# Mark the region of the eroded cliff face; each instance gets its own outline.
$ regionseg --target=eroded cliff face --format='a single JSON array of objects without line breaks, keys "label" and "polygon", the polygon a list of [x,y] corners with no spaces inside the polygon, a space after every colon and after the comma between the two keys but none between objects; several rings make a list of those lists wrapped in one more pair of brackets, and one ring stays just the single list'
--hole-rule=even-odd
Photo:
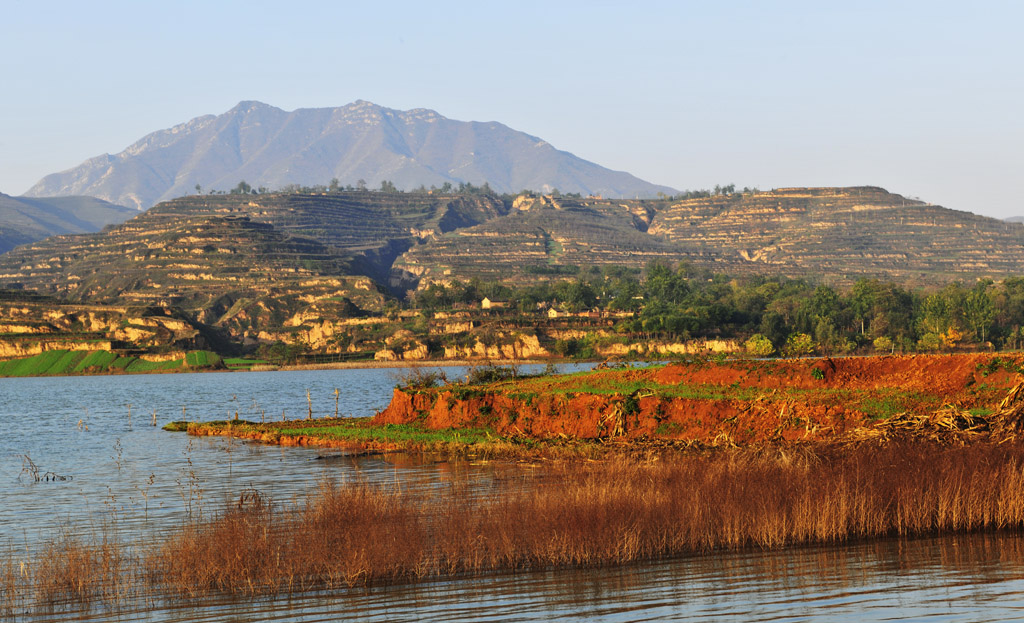
[{"label": "eroded cliff face", "polygon": [[684,342],[641,341],[627,344],[615,343],[597,347],[597,352],[604,357],[628,358],[632,356],[646,358],[662,355],[691,355],[733,353],[742,352],[744,347],[735,339],[703,339]]},{"label": "eroded cliff face", "polygon": [[143,313],[125,307],[72,305],[48,302],[19,302],[0,306],[0,352],[0,358],[13,358],[31,356],[50,350],[110,350],[120,348],[178,347],[182,349],[203,348],[205,340],[197,326],[189,320],[171,315],[170,310],[150,309]]},{"label": "eroded cliff face", "polygon": [[498,333],[495,337],[495,342],[488,345],[476,337],[472,344],[463,346],[445,346],[444,351],[444,357],[448,359],[541,359],[551,357],[552,353],[541,345],[537,335],[527,335],[511,332],[507,333]]},{"label": "eroded cliff face", "polygon": [[489,428],[503,435],[539,438],[622,439],[663,439],[711,446],[786,441],[835,441],[849,432],[898,415],[920,424],[937,418],[936,431],[952,417],[971,418],[970,409],[986,409],[1012,403],[1020,393],[1019,357],[1007,369],[1006,360],[990,355],[952,355],[716,362],[705,359],[659,367],[598,370],[581,375],[526,377],[478,385],[454,384],[428,388],[396,388],[390,405],[374,419],[379,423],[420,423],[429,428]]},{"label": "eroded cliff face", "polygon": [[[755,405],[743,400],[674,398],[653,395],[545,394],[526,396],[517,393],[448,391],[413,392],[396,389],[390,404],[376,419],[379,423],[401,424],[419,422],[430,428],[489,428],[501,435],[537,438],[611,439],[660,438],[693,442],[711,446],[756,443],[771,441],[819,441],[833,438],[865,422],[864,414],[844,406],[767,400]],[[787,415],[780,418],[780,409]]]},{"label": "eroded cliff face", "polygon": [[109,340],[93,340],[85,341],[61,338],[51,339],[41,339],[25,340],[5,338],[0,341],[0,359],[10,359],[34,356],[46,351],[55,350],[91,351],[96,350],[112,350],[115,343]]}]

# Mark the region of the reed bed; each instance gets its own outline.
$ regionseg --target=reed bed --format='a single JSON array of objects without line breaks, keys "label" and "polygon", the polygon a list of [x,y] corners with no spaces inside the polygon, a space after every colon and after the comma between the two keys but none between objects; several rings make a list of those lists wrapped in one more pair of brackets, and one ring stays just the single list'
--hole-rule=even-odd
[{"label": "reed bed", "polygon": [[326,587],[353,586],[527,570],[611,565],[737,548],[774,548],[806,543],[834,543],[875,537],[1018,529],[1024,526],[1024,446],[1010,443],[943,446],[923,441],[841,447],[726,450],[700,454],[670,453],[657,458],[556,462],[509,481],[498,495],[481,496],[465,485],[427,492],[355,483],[325,483],[298,506],[280,507],[253,490],[213,518],[191,523],[155,544],[131,548],[132,557],[117,542],[83,545],[63,536],[25,567],[11,555],[0,561],[0,608],[10,612],[20,595],[33,594],[38,605],[68,600],[112,604],[130,594],[164,595],[168,598],[194,598],[213,593],[259,595]]}]

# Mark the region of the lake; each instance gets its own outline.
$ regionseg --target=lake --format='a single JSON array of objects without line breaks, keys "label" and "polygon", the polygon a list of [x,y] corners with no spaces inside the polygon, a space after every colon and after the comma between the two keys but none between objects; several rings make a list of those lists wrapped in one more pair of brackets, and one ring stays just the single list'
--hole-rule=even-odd
[{"label": "lake", "polygon": [[[266,446],[221,438],[193,438],[159,429],[170,420],[222,419],[276,420],[306,418],[308,389],[314,417],[334,416],[336,388],[340,415],[366,416],[386,406],[401,370],[392,369],[336,370],[11,379],[0,379],[0,544],[22,551],[64,530],[86,532],[113,523],[121,533],[142,539],[199,515],[212,513],[250,486],[280,502],[299,501],[323,479],[398,482],[404,487],[442,487],[457,473],[486,489],[495,471],[513,468],[497,464],[479,466],[347,457],[336,451]],[[67,613],[64,620],[185,621],[489,621],[796,620],[1007,620],[1024,618],[1024,543],[1018,534],[991,534],[859,543],[853,545],[721,553],[619,568],[553,571],[310,594],[263,600],[208,600],[195,604],[154,602],[119,612]],[[34,479],[28,465],[57,481]],[[449,378],[465,372],[463,368],[449,368]]]}]

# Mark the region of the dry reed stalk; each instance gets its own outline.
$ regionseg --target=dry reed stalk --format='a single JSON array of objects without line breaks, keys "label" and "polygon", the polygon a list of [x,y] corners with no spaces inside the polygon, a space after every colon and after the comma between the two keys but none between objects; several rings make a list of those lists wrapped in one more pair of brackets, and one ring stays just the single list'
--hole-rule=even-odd
[{"label": "dry reed stalk", "polygon": [[[208,589],[248,592],[279,589],[278,577],[289,577],[289,586],[359,584],[452,574],[569,566],[605,565],[717,549],[751,546],[776,547],[796,543],[841,541],[856,538],[1015,526],[1024,524],[1024,478],[1019,467],[1021,450],[990,446],[951,449],[912,444],[889,447],[863,447],[823,460],[796,460],[791,456],[770,457],[734,452],[645,464],[622,459],[594,465],[574,463],[555,468],[548,481],[492,499],[433,497],[425,498],[363,486],[326,487],[300,512],[270,516],[227,514],[195,533],[189,532],[166,546],[165,562],[183,565],[180,577],[167,569],[165,577],[185,592]],[[244,567],[225,565],[221,551],[234,552],[234,561],[248,561]],[[212,582],[194,569],[220,569]],[[262,526],[259,536],[238,526]]]},{"label": "dry reed stalk", "polygon": [[[723,450],[701,454],[667,455],[654,462],[622,457],[600,462],[560,462],[536,473],[541,477],[517,479],[498,495],[481,498],[463,484],[446,491],[411,492],[363,484],[324,484],[299,507],[279,508],[253,490],[213,519],[197,520],[136,561],[127,559],[115,541],[108,550],[63,537],[49,545],[32,564],[32,584],[37,603],[111,601],[144,588],[192,598],[213,592],[259,594],[327,587],[414,581],[420,578],[559,567],[607,565],[730,548],[783,546],[886,536],[1024,527],[1024,445],[988,443],[957,447],[913,442],[819,450]],[[0,603],[11,603],[24,578],[13,576],[13,558],[0,562]]]},{"label": "dry reed stalk", "polygon": [[24,579],[21,572],[22,566],[10,551],[0,561],[0,618],[8,618],[13,619],[15,612],[19,611]]},{"label": "dry reed stalk", "polygon": [[65,604],[88,605],[95,601],[110,605],[119,604],[129,595],[135,580],[130,572],[131,564],[119,542],[103,534],[98,543],[87,543],[64,531],[60,536],[44,545],[40,554],[27,567],[19,564],[22,584],[19,591],[23,600],[27,589],[34,593],[34,607],[51,609]]}]

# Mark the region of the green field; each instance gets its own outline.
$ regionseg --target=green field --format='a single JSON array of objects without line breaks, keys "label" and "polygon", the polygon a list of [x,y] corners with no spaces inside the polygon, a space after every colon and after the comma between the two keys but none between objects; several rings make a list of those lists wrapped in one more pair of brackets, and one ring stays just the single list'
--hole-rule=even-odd
[{"label": "green field", "polygon": [[224,364],[219,356],[209,351],[196,351],[187,353],[183,359],[156,362],[129,355],[122,355],[104,350],[88,351],[52,350],[31,357],[15,359],[0,362],[0,377],[19,377],[119,373],[146,373],[171,371],[185,369],[212,369],[223,368]]}]

